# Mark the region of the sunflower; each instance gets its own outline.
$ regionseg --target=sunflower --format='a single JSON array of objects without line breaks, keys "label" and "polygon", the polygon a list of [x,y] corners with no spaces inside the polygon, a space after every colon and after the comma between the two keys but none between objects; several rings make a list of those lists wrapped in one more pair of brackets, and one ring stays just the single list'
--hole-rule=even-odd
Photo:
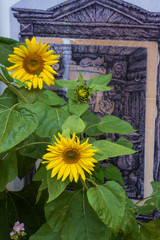
[{"label": "sunflower", "polygon": [[50,153],[46,153],[42,158],[46,161],[42,161],[42,163],[49,163],[46,167],[47,171],[48,170],[53,168],[51,175],[51,177],[54,177],[57,173],[57,180],[59,180],[62,176],[62,181],[63,181],[69,176],[70,181],[72,182],[74,177],[75,182],[77,182],[79,178],[80,175],[85,182],[85,177],[84,170],[90,174],[94,171],[94,166],[96,166],[92,163],[97,163],[97,160],[94,159],[93,156],[97,150],[94,150],[90,148],[93,144],[88,144],[88,139],[83,143],[81,145],[79,138],[74,134],[76,133],[73,134],[72,139],[66,138],[65,138],[59,133],[58,133],[60,140],[55,137],[56,141],[55,143],[54,141],[54,146],[50,145],[49,144],[47,149]]},{"label": "sunflower", "polygon": [[60,57],[60,55],[54,55],[52,50],[47,51],[50,46],[46,44],[42,45],[40,41],[37,45],[36,40],[34,36],[31,41],[28,39],[24,40],[26,41],[26,46],[22,45],[18,47],[14,47],[14,49],[13,54],[10,54],[8,60],[9,62],[14,63],[14,65],[10,67],[8,67],[8,71],[12,72],[11,75],[14,78],[16,78],[22,82],[25,82],[27,85],[29,90],[32,88],[30,87],[42,89],[43,87],[43,81],[49,86],[54,84],[54,76],[51,74],[56,74],[58,73],[52,69],[51,65],[56,64],[59,60],[56,59]]}]

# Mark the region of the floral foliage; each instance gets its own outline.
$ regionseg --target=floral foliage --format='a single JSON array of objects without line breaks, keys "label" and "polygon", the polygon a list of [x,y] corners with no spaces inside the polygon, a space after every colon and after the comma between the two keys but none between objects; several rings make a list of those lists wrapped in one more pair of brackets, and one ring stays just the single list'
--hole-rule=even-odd
[{"label": "floral foliage", "polygon": [[[134,240],[160,240],[160,220],[156,219],[146,223],[138,222],[137,217],[142,214],[152,214],[155,209],[160,210],[160,182],[152,182],[153,194],[135,203],[129,199],[123,187],[125,183],[118,168],[109,162],[112,157],[132,154],[136,152],[125,136],[136,131],[130,124],[112,115],[108,115],[100,119],[94,113],[89,110],[89,101],[92,94],[98,91],[108,91],[112,89],[108,86],[112,78],[112,73],[91,78],[86,83],[80,72],[78,80],[55,80],[53,75],[57,74],[51,66],[58,62],[60,56],[54,54],[49,45],[37,43],[34,36],[31,40],[27,39],[25,43],[20,43],[14,40],[1,37],[0,42],[0,66],[1,70],[0,79],[7,87],[0,97],[0,229],[0,240],[16,239],[39,240]],[[18,177],[23,180],[30,171],[38,165],[37,159],[40,163],[31,182],[19,191],[10,191],[7,184]],[[115,142],[111,139],[96,140],[106,134],[115,134],[120,140]],[[67,88],[66,100],[56,94],[55,89]],[[53,85],[54,90],[46,90],[45,85],[49,86]],[[102,165],[104,160],[107,164],[107,168]],[[145,201],[143,205],[138,204]]]}]

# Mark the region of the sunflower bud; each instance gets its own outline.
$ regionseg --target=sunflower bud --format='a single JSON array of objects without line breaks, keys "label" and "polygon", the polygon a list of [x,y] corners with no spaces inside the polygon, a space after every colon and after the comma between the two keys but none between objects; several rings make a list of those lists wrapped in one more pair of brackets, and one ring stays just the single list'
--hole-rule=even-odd
[{"label": "sunflower bud", "polygon": [[86,84],[86,83],[82,85],[78,85],[80,86],[76,87],[75,92],[75,96],[76,100],[80,101],[81,102],[87,102],[90,98],[92,94],[91,90]]}]

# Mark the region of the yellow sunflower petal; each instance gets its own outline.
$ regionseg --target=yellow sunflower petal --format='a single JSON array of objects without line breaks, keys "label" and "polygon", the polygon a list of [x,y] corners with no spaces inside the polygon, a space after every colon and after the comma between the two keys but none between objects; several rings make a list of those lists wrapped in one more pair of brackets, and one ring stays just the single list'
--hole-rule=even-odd
[{"label": "yellow sunflower petal", "polygon": [[63,181],[67,178],[70,173],[70,165],[67,165],[63,176],[62,181]]},{"label": "yellow sunflower petal", "polygon": [[81,165],[80,167],[78,163],[76,166],[77,166],[77,169],[83,180],[85,181],[85,176],[84,172],[81,167]]}]

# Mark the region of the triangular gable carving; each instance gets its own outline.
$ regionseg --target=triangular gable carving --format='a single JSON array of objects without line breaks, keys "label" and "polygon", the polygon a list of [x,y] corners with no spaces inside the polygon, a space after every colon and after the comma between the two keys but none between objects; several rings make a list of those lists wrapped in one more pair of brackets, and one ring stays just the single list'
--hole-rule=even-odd
[{"label": "triangular gable carving", "polygon": [[[89,13],[89,18],[85,17],[89,21],[94,20],[94,22],[106,22],[131,24],[150,24],[154,23],[158,24],[160,20],[160,14],[158,13],[152,13],[145,10],[132,4],[124,2],[125,1],[119,0],[89,0],[91,1],[85,0],[67,0],[65,2],[53,7],[48,9],[48,12],[53,12],[53,17],[55,21],[61,20],[63,21],[69,19],[73,20],[73,22],[79,20],[79,16],[78,16],[80,12],[86,16],[88,15],[88,12],[91,6],[91,8],[92,14]],[[102,9],[103,7],[102,13],[103,19],[101,19],[101,21],[97,19],[98,15],[98,11],[96,12],[96,8]],[[105,18],[109,19],[107,21],[104,18]],[[86,13],[84,13],[84,12],[86,8]],[[109,18],[106,17],[108,16],[108,15],[109,14]],[[112,16],[110,16],[111,13]]]},{"label": "triangular gable carving", "polygon": [[93,4],[89,6],[85,6],[79,10],[79,9],[72,10],[71,12],[67,12],[67,13],[62,16],[64,17],[59,16],[53,20],[56,20],[54,21],[67,22],[80,22],[87,23],[91,22],[100,23],[106,23],[115,24],[119,23],[124,24],[138,24],[142,23],[140,21],[133,18],[134,17],[129,17],[127,16],[123,13],[102,5],[102,4],[97,3],[93,3]]}]

